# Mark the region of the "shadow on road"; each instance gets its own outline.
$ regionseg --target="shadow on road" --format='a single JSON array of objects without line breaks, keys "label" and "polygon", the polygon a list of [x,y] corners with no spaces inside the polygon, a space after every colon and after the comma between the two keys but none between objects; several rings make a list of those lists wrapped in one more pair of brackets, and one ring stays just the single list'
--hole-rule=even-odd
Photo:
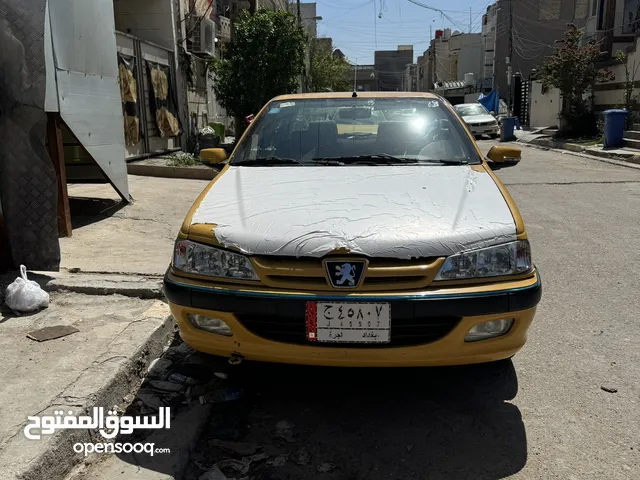
[{"label": "shadow on road", "polygon": [[111,216],[128,204],[124,201],[111,199],[76,197],[70,197],[69,201],[71,213],[72,228],[75,229],[95,223]]},{"label": "shadow on road", "polygon": [[[209,426],[193,456],[202,469],[230,456],[209,443],[214,439],[257,443],[272,456],[289,455],[283,466],[263,464],[251,468],[250,477],[258,479],[311,478],[359,479],[444,478],[497,479],[516,473],[524,467],[527,458],[526,435],[520,412],[516,406],[507,402],[516,396],[518,388],[516,375],[512,361],[486,365],[425,369],[337,369],[257,364],[247,364],[232,372],[230,382],[246,391],[245,400],[216,406]],[[312,460],[299,464],[301,446],[308,450]],[[335,466],[331,472],[318,473],[318,466],[324,462]],[[283,436],[277,430],[284,420],[291,428],[289,434]],[[192,478],[197,478],[197,472],[192,470]]]}]

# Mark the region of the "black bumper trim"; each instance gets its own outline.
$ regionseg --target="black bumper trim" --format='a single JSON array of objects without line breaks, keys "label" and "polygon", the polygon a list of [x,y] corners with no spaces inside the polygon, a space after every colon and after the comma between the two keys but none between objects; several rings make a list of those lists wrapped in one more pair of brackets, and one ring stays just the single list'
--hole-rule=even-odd
[{"label": "black bumper trim", "polygon": [[[413,297],[409,299],[382,297],[355,298],[341,297],[340,301],[372,301],[387,302],[391,304],[393,315],[405,318],[411,317],[472,316],[506,313],[529,309],[537,305],[540,301],[542,293],[542,286],[539,276],[537,283],[525,288],[458,296],[452,295],[441,297]],[[164,282],[164,293],[169,302],[178,305],[200,309],[236,313],[288,316],[297,316],[304,311],[306,302],[315,298],[307,296],[302,298],[282,295],[241,295],[226,291],[222,292],[175,283],[165,275]],[[320,295],[314,300],[321,301],[330,299]]]}]

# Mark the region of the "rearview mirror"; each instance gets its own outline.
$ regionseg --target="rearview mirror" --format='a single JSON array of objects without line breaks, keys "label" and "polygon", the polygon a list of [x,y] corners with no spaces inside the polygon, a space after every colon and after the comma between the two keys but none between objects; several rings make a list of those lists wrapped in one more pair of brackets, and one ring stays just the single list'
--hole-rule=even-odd
[{"label": "rearview mirror", "polygon": [[338,115],[340,119],[356,120],[357,119],[366,119],[371,117],[371,108],[358,108],[354,107],[352,108],[347,108],[339,110]]},{"label": "rearview mirror", "polygon": [[211,165],[218,164],[223,162],[227,159],[227,155],[225,150],[221,148],[209,148],[200,150],[200,159],[202,163]]},{"label": "rearview mirror", "polygon": [[490,160],[489,165],[493,170],[517,165],[521,159],[521,151],[519,148],[508,146],[493,146],[487,154],[487,158]]}]

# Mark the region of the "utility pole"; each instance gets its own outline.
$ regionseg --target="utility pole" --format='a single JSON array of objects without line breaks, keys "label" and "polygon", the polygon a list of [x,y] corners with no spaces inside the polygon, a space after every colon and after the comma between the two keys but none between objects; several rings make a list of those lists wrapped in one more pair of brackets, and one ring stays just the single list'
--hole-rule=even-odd
[{"label": "utility pole", "polygon": [[507,69],[508,98],[508,116],[512,116],[512,66],[513,44],[513,21],[512,4],[512,0],[509,0],[509,35],[508,39],[509,41],[508,46]]},{"label": "utility pole", "polygon": [[470,12],[469,21],[469,33],[472,33],[472,9],[473,8],[469,7]]},{"label": "utility pole", "polygon": [[[300,77],[300,92],[303,93],[306,91],[305,85],[306,83],[306,57],[305,59],[305,65],[303,68],[303,72],[301,76]],[[297,20],[298,26],[302,26],[301,10],[300,1],[301,0],[297,0],[296,2],[297,14]],[[306,55],[308,58],[308,52],[307,50]]]},{"label": "utility pole", "polygon": [[354,82],[353,91],[355,92],[357,89],[357,72],[358,64],[358,60],[356,57],[354,68]]}]

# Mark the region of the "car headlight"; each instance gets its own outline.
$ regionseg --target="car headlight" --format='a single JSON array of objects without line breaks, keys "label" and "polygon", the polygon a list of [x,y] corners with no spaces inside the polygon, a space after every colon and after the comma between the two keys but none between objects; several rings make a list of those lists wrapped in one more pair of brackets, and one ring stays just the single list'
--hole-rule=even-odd
[{"label": "car headlight", "polygon": [[258,278],[248,258],[242,255],[187,240],[178,239],[175,244],[172,265],[175,269],[188,273],[219,277],[249,280],[257,280]]},{"label": "car headlight", "polygon": [[435,279],[436,280],[452,280],[478,278],[512,275],[526,273],[532,270],[531,250],[528,240],[522,240],[487,248],[470,251],[450,256],[445,261]]}]

